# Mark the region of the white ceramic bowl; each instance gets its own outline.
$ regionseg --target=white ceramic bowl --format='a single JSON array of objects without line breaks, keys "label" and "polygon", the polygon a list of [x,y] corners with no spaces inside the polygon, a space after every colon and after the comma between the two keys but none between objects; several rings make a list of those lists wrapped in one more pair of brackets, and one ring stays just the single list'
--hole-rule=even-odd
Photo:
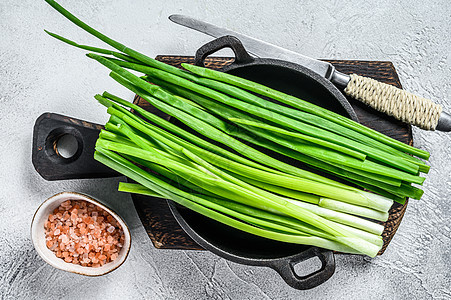
[{"label": "white ceramic bowl", "polygon": [[[34,246],[39,255],[48,263],[54,267],[62,270],[88,276],[98,276],[106,274],[116,269],[124,262],[128,255],[131,244],[131,235],[128,227],[119,215],[106,206],[90,196],[75,192],[61,192],[49,198],[42,203],[37,210],[33,218],[31,226],[31,235]],[[125,242],[116,259],[99,267],[87,267],[71,263],[67,263],[62,259],[57,257],[54,252],[47,248],[46,244],[44,224],[48,218],[49,214],[63,202],[68,200],[83,200],[94,204],[111,214],[111,216],[115,218],[121,226],[123,230],[125,238]]]}]

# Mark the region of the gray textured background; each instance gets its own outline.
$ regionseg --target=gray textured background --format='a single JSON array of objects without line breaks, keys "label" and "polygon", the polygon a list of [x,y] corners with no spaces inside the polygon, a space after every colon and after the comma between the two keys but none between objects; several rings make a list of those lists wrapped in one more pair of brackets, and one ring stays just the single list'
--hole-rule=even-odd
[{"label": "gray textured background", "polygon": [[[68,115],[103,124],[108,119],[103,108],[94,101],[92,96],[107,89],[132,100],[132,94],[122,89],[108,78],[106,69],[83,56],[83,52],[60,43],[44,34],[44,28],[87,44],[103,45],[67,21],[42,1],[30,0],[0,0],[0,7],[0,253],[0,298],[63,298],[67,299],[92,298],[116,299],[133,298],[168,299],[280,299],[300,298],[343,299],[451,299],[451,231],[449,223],[451,215],[451,179],[450,134],[414,130],[415,146],[431,152],[431,171],[424,186],[425,194],[421,202],[411,201],[398,232],[384,255],[373,259],[350,256],[337,256],[337,273],[325,284],[310,291],[297,291],[290,288],[270,269],[244,266],[226,261],[206,252],[162,250],[154,249],[139,221],[129,196],[114,191],[119,179],[46,182],[35,172],[31,163],[31,144],[33,123],[41,113],[49,111]],[[389,60],[393,62],[406,89],[433,99],[451,111],[450,49],[451,5],[450,0],[428,1],[283,1],[148,1],[79,0],[61,2],[69,9],[98,29],[151,56],[162,54],[179,54],[192,55],[199,46],[211,39],[201,34],[179,27],[166,19],[172,13],[183,13],[249,34],[314,57],[341,59]],[[130,256],[121,268],[101,278],[88,278],[63,272],[50,267],[37,256],[29,237],[30,222],[35,209],[47,197],[64,190],[81,191],[105,200],[120,211],[131,227],[134,240]]]}]

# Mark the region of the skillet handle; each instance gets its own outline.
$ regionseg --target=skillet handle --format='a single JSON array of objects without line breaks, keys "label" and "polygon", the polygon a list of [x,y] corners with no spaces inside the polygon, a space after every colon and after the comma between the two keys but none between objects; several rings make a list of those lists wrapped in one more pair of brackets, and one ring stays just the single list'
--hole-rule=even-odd
[{"label": "skillet handle", "polygon": [[[269,266],[277,271],[287,284],[296,289],[305,290],[313,288],[327,281],[335,272],[335,261],[333,251],[321,249],[319,248],[313,247],[297,255],[275,261]],[[317,256],[321,261],[322,265],[320,269],[306,276],[300,276],[296,274],[294,267],[298,263]]]},{"label": "skillet handle", "polygon": [[[37,119],[34,127],[33,136],[32,163],[37,172],[45,179],[50,181],[57,180],[74,179],[97,178],[121,176],[120,174],[93,159],[95,143],[103,126],[70,117],[52,113],[44,113]],[[65,135],[70,135],[76,138],[77,149],[71,157],[67,158],[63,157],[58,151],[57,144],[60,138]]]},{"label": "skillet handle", "polygon": [[234,36],[227,35],[218,38],[202,46],[196,51],[194,64],[197,66],[205,67],[205,59],[210,55],[224,48],[231,48],[235,55],[235,63],[238,64],[250,63],[254,60],[245,49],[240,40]]}]

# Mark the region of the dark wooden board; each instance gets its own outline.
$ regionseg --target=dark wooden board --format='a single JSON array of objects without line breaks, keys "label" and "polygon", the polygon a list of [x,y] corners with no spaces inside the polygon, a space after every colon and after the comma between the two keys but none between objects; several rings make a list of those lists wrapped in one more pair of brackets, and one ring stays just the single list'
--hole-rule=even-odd
[{"label": "dark wooden board", "polygon": [[[149,201],[149,197],[136,195],[132,195],[133,201],[140,218],[151,240],[156,248],[165,249],[186,249],[201,250],[202,248],[193,241],[182,229],[173,217],[166,202],[164,201]],[[412,145],[412,138],[411,127],[376,111],[355,100],[348,97],[348,99],[355,110],[361,123],[382,133],[408,144]],[[383,61],[327,60],[335,66],[338,71],[349,74],[353,73],[373,78],[382,82],[402,88],[401,84],[395,69],[391,62]],[[379,254],[383,253],[396,232],[399,226],[406,209],[408,201],[403,205],[395,203],[389,212],[390,216],[388,221],[384,223],[384,230],[383,235],[384,245]],[[180,64],[185,62],[189,63],[193,63],[193,57],[179,56],[158,56],[156,59],[172,65],[180,67]],[[206,59],[206,66],[213,69],[219,69],[233,62],[232,58],[211,57]],[[140,106],[152,112],[165,117],[165,115],[158,111],[147,102],[139,97],[135,97],[134,102]]]}]

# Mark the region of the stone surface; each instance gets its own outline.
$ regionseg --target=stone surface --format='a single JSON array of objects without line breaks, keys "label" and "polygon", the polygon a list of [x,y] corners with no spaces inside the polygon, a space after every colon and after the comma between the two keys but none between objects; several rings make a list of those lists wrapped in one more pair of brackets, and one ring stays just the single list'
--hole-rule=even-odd
[{"label": "stone surface", "polygon": [[[343,299],[451,299],[451,231],[449,223],[451,215],[451,168],[450,133],[414,131],[415,146],[431,152],[431,171],[424,186],[425,194],[421,202],[411,201],[397,234],[384,255],[374,259],[352,256],[337,256],[337,273],[326,283],[310,291],[297,291],[290,288],[270,269],[245,266],[229,262],[207,252],[154,249],[140,223],[129,196],[115,191],[119,179],[46,182],[35,172],[31,163],[31,140],[34,121],[43,112],[56,112],[103,124],[107,118],[104,109],[93,100],[92,96],[107,89],[131,99],[132,94],[122,89],[108,77],[106,69],[83,56],[83,52],[60,43],[44,34],[44,28],[86,44],[104,46],[60,16],[43,1],[25,1],[1,0],[0,6],[0,152],[0,299],[69,299],[92,298],[121,299],[139,298],[158,299],[285,299],[302,298]],[[314,57],[340,59],[389,60],[393,62],[406,89],[433,99],[451,111],[450,48],[451,4],[448,0],[414,1],[205,1],[145,1],[81,0],[61,2],[69,9],[102,31],[151,56],[159,54],[179,54],[192,55],[198,47],[211,38],[171,23],[166,16],[175,13],[190,15],[245,33]],[[63,190],[84,192],[104,200],[122,214],[132,229],[133,244],[129,259],[116,272],[97,278],[87,278],[54,269],[39,258],[30,241],[29,228],[34,211],[44,199]]]}]

